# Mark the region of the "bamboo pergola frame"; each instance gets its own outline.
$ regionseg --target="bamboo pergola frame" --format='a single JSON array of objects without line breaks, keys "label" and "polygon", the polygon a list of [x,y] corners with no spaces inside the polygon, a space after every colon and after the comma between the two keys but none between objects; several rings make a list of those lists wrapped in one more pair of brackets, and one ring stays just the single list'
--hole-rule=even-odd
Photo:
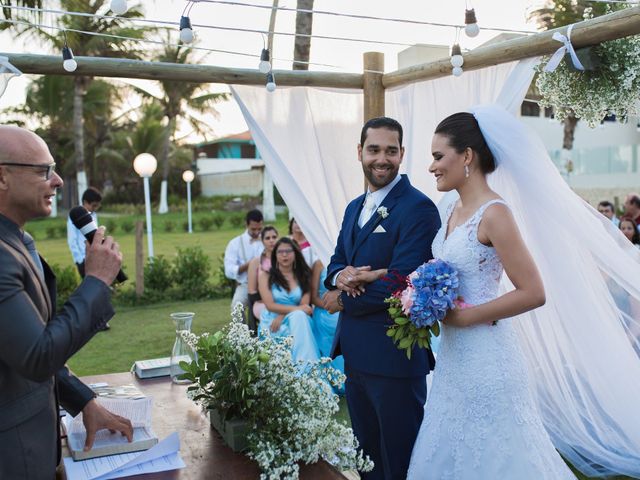
[{"label": "bamboo pergola frame", "polygon": [[[64,71],[60,56],[11,53],[0,53],[8,57],[10,62],[24,73],[29,74],[72,75],[211,83],[254,85],[264,85],[266,76],[257,70],[229,68],[207,65],[190,65],[111,58],[87,57],[76,57],[78,65],[77,70],[71,73]],[[364,53],[364,70],[363,74],[308,71],[275,70],[274,75],[279,86],[307,86],[352,89],[362,89],[364,96],[364,120],[384,114],[384,92],[386,88],[396,87],[415,82],[443,77],[452,74],[449,57],[388,73],[382,73],[384,66],[383,54],[375,52]],[[473,70],[532,57],[551,54],[563,45],[552,38],[554,32],[566,33],[566,26],[533,35],[514,39],[475,49],[463,55],[465,71]],[[571,39],[574,48],[582,48],[640,33],[640,5],[574,24]]]}]

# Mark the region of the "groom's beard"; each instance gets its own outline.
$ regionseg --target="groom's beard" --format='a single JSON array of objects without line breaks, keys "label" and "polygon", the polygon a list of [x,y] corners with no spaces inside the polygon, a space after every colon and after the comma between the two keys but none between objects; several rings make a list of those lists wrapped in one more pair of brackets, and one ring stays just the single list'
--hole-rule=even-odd
[{"label": "groom's beard", "polygon": [[383,188],[394,180],[398,174],[399,170],[399,165],[395,166],[392,164],[388,165],[389,169],[387,171],[386,175],[382,176],[378,175],[374,172],[374,164],[367,166],[363,162],[363,172],[367,180],[370,185],[377,189]]}]

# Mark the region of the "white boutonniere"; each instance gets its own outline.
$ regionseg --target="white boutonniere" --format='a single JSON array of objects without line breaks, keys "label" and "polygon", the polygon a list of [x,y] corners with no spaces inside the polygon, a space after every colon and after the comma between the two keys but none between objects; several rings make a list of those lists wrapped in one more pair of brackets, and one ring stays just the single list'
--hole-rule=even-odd
[{"label": "white boutonniere", "polygon": [[382,206],[377,209],[377,213],[384,219],[388,217],[389,215],[389,213],[386,207],[384,206]]}]

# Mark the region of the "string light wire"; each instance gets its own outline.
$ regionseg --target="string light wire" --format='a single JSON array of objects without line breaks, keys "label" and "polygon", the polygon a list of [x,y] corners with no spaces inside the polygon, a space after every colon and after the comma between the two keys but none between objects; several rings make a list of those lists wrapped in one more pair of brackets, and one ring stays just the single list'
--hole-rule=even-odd
[{"label": "string light wire", "polygon": [[[413,43],[354,38],[350,37],[332,36],[313,34],[298,34],[290,32],[278,32],[274,31],[273,35],[294,37],[296,36],[324,40],[330,40],[396,46],[413,46]],[[103,19],[110,19],[115,18],[114,16],[62,10],[56,9],[27,7],[14,5],[10,5],[3,8],[35,12],[51,13],[61,15],[67,15],[98,18]],[[192,23],[194,29],[199,28],[250,33],[269,34],[270,32],[264,30],[214,25],[198,24]],[[156,25],[165,25],[175,27],[179,27],[179,22],[160,20],[133,18],[127,18],[133,22],[144,23]],[[465,25],[424,22],[408,20],[405,23],[415,23],[446,28],[461,28]],[[514,33],[531,34],[536,32],[529,31],[487,28],[483,27],[483,30],[490,30]],[[183,17],[185,12],[189,15],[194,2],[189,1],[183,12]],[[234,3],[234,5],[253,6],[252,4]],[[309,10],[305,10],[287,9],[304,12],[312,12]],[[276,7],[279,9],[285,9],[288,7]],[[267,8],[272,9],[272,7],[261,6]],[[201,2],[210,0],[199,0]]]},{"label": "string light wire", "polygon": [[[23,25],[34,27],[46,28],[50,28],[55,30],[72,32],[80,34],[126,40],[136,42],[147,43],[166,46],[178,47],[208,52],[242,56],[254,58],[259,58],[259,55],[249,53],[226,50],[200,47],[182,44],[170,43],[161,41],[146,39],[142,39],[118,35],[93,32],[42,24],[10,19],[0,19],[0,22]],[[329,64],[311,62],[295,61],[297,63],[302,63],[315,66],[327,67],[337,69],[345,69],[345,67]],[[286,62],[292,62],[295,60],[275,58],[275,60]],[[371,72],[374,73],[385,73],[383,72]]]}]

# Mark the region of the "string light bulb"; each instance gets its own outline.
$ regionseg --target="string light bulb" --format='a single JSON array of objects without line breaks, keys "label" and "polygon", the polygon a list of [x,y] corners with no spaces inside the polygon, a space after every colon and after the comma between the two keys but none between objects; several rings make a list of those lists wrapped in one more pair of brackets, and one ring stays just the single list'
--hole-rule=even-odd
[{"label": "string light bulb", "polygon": [[63,65],[64,70],[68,72],[74,72],[77,68],[77,63],[74,58],[72,50],[65,44],[62,49]]},{"label": "string light bulb", "polygon": [[266,74],[270,72],[271,71],[271,67],[269,50],[265,48],[263,48],[261,53],[259,67],[258,67],[260,72],[264,74]]},{"label": "string light bulb", "polygon": [[472,7],[471,9],[465,9],[465,27],[464,29],[467,36],[472,38],[478,36],[480,29],[477,23],[477,19],[476,16],[475,11]]},{"label": "string light bulb", "polygon": [[275,82],[275,78],[273,72],[269,72],[267,76],[266,91],[271,92],[275,91],[277,86]]},{"label": "string light bulb", "polygon": [[451,56],[450,61],[451,65],[455,68],[459,68],[463,66],[464,60],[462,54],[460,45],[456,42],[452,47],[451,52]]},{"label": "string light bulb", "polygon": [[194,33],[191,24],[190,18],[187,16],[181,16],[180,23],[180,40],[184,43],[189,43],[193,42],[194,37]]},{"label": "string light bulb", "polygon": [[454,67],[452,70],[452,74],[457,77],[461,76],[463,73],[463,69],[460,67]]},{"label": "string light bulb", "polygon": [[122,15],[127,12],[128,8],[128,5],[126,0],[111,0],[110,4],[110,8],[113,13],[117,15]]}]

